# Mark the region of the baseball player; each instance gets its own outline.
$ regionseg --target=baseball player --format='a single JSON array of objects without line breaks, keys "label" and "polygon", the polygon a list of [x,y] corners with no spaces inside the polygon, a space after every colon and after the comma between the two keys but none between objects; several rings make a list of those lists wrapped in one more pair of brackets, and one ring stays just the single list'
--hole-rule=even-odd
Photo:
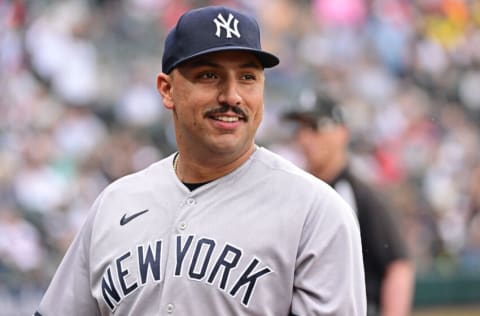
[{"label": "baseball player", "polygon": [[362,236],[362,242],[366,277],[368,316],[406,316],[410,315],[414,276],[413,269],[413,264],[409,258],[405,241],[399,230],[399,226],[385,199],[381,197],[380,192],[376,192],[357,176],[350,168],[348,151],[349,133],[340,107],[334,99],[324,94],[320,93],[311,97],[300,99],[313,101],[295,105],[294,110],[285,114],[285,119],[298,123],[294,139],[305,159],[306,169],[314,175],[330,184],[352,207],[357,215]]},{"label": "baseball player", "polygon": [[96,200],[83,227],[68,250],[35,314],[44,316],[69,315],[260,315],[264,316],[295,315],[366,315],[366,297],[359,230],[352,209],[329,186],[264,148],[255,145],[254,137],[263,115],[264,69],[279,64],[277,57],[261,49],[259,27],[252,17],[224,7],[215,6],[192,10],[182,16],[165,41],[161,72],[156,81],[165,108],[172,112],[178,152],[137,173],[122,178],[109,185]]}]

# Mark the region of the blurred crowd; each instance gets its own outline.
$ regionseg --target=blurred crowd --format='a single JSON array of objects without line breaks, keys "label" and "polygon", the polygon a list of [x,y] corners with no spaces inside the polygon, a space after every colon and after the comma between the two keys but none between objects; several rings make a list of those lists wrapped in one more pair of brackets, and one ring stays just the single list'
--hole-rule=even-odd
[{"label": "blurred crowd", "polygon": [[[126,174],[141,169],[176,150],[169,113],[163,107],[156,89],[156,74],[161,71],[162,44],[166,33],[180,15],[189,8],[212,4],[226,4],[256,15],[261,25],[263,47],[280,56],[281,66],[267,71],[265,119],[258,134],[258,144],[268,147],[301,165],[301,160],[289,143],[289,130],[279,118],[283,112],[297,106],[309,90],[325,90],[340,100],[353,136],[351,147],[356,172],[390,196],[403,221],[404,230],[417,266],[418,277],[434,272],[440,275],[480,273],[480,0],[233,0],[229,1],[145,0],[74,0],[68,1],[0,0],[0,295],[3,306],[0,315],[16,315],[19,300],[35,304],[97,195],[108,183]],[[23,309],[31,312],[34,308],[25,303]]]}]

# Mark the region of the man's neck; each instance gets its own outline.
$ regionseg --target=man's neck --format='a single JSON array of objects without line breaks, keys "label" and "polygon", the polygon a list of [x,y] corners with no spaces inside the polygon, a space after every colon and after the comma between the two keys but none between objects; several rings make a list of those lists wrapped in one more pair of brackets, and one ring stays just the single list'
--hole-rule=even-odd
[{"label": "man's neck", "polygon": [[255,150],[256,146],[253,146],[240,155],[236,157],[229,158],[212,155],[211,158],[202,160],[198,159],[193,159],[188,153],[184,153],[184,151],[179,151],[179,154],[176,158],[176,174],[182,182],[193,183],[202,183],[212,181],[229,173],[241,166],[244,162],[248,160]]},{"label": "man's neck", "polygon": [[348,162],[346,157],[339,159],[332,159],[330,164],[321,166],[317,168],[312,168],[311,173],[317,177],[330,184],[333,182],[346,167]]}]

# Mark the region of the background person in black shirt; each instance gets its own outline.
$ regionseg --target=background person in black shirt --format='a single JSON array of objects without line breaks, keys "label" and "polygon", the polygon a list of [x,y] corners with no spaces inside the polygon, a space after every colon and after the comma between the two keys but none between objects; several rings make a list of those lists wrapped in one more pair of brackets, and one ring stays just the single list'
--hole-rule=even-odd
[{"label": "background person in black shirt", "polygon": [[410,314],[413,293],[414,275],[413,263],[409,257],[405,240],[401,234],[400,222],[389,206],[386,197],[355,175],[349,163],[349,153],[348,146],[350,141],[349,132],[344,120],[340,106],[330,97],[316,93],[310,106],[294,105],[295,111],[289,112],[284,115],[284,119],[295,124],[294,143],[302,155],[305,162],[305,168],[312,174],[330,184],[350,204],[357,215],[361,231],[366,280],[368,307],[368,315],[397,316],[405,316]]}]

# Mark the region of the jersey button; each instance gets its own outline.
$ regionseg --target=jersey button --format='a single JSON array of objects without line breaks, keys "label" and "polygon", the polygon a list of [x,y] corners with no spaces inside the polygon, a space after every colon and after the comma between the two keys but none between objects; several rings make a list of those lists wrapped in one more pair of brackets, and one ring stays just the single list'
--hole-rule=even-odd
[{"label": "jersey button", "polygon": [[196,203],[195,199],[191,198],[187,199],[187,204],[191,206],[195,205]]},{"label": "jersey button", "polygon": [[187,228],[187,224],[184,222],[182,222],[181,224],[180,222],[179,229],[183,231],[184,230]]},{"label": "jersey button", "polygon": [[168,304],[167,307],[167,312],[168,314],[172,314],[174,310],[174,305],[172,304]]}]

